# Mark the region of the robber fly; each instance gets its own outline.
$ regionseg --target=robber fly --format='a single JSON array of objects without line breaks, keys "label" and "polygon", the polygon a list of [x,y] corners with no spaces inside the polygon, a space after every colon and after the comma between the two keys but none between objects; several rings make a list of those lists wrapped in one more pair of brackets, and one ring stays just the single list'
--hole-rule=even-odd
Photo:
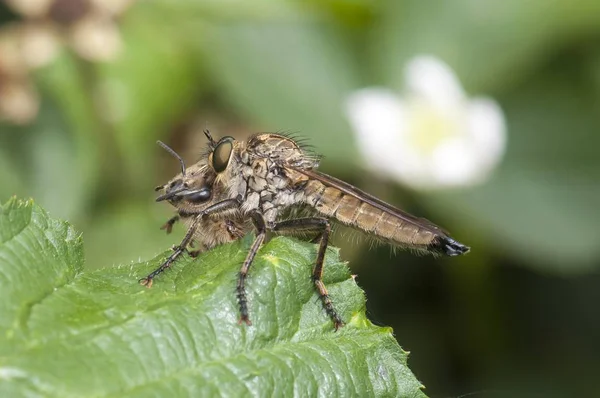
[{"label": "robber fly", "polygon": [[[159,267],[140,282],[150,288],[154,278],[168,268],[194,242],[203,250],[238,239],[255,228],[256,236],[239,273],[237,292],[240,314],[240,321],[250,325],[245,285],[246,277],[256,255],[265,239],[268,230],[276,233],[295,232],[313,232],[318,234],[319,246],[312,274],[312,278],[325,310],[333,322],[336,330],[344,324],[334,306],[322,281],[324,259],[331,230],[331,220],[359,229],[393,245],[421,252],[454,256],[468,252],[469,248],[453,239],[442,229],[427,220],[410,215],[370,195],[347,183],[318,171],[319,158],[306,151],[291,138],[280,134],[262,133],[251,136],[247,141],[239,141],[227,136],[215,142],[209,131],[204,132],[209,141],[208,149],[197,163],[187,169],[182,159],[164,144],[159,143],[180,161],[182,171],[165,185],[156,188],[161,194],[156,201],[169,201],[177,210],[177,215],[164,225],[168,233],[174,222],[181,219],[189,228],[181,243],[173,248],[173,252]],[[285,215],[293,208],[304,208],[312,211],[312,217],[286,219]]]}]

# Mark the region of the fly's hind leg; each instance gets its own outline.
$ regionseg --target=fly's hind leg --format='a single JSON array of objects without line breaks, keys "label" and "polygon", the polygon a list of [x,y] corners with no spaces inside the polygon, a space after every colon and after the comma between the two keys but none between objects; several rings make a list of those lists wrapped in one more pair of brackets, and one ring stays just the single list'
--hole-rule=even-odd
[{"label": "fly's hind leg", "polygon": [[331,229],[331,225],[327,219],[323,218],[302,218],[298,219],[293,219],[280,222],[273,225],[271,229],[275,232],[294,231],[305,230],[320,231],[320,244],[312,276],[313,282],[321,299],[324,309],[331,319],[334,325],[336,331],[345,324],[344,323],[333,305],[322,279],[324,259]]},{"label": "fly's hind leg", "polygon": [[243,322],[248,325],[252,325],[250,320],[247,303],[247,294],[245,288],[245,281],[250,267],[259,249],[264,242],[266,235],[266,228],[264,219],[262,215],[254,211],[251,215],[254,225],[257,230],[257,234],[255,239],[240,270],[237,287],[237,295],[240,312],[240,317],[239,324]]}]

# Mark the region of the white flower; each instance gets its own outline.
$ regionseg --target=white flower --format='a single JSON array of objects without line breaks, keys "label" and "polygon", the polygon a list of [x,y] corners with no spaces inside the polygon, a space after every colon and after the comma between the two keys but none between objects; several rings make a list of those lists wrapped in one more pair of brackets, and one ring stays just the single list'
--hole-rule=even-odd
[{"label": "white flower", "polygon": [[387,88],[366,88],[353,93],[346,101],[346,112],[356,135],[358,146],[369,168],[389,176],[415,189],[434,189],[473,185],[485,181],[501,160],[506,144],[506,131],[503,113],[494,100],[483,98],[467,99],[458,80],[451,69],[439,59],[431,56],[418,56],[409,62],[405,70],[405,92],[401,95]]}]

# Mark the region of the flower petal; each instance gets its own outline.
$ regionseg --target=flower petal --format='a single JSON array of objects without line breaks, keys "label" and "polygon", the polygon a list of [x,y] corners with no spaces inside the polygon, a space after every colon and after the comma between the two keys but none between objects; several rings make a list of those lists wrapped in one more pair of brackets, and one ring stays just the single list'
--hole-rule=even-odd
[{"label": "flower petal", "polygon": [[437,147],[432,157],[431,171],[438,186],[455,186],[472,185],[481,181],[483,176],[487,174],[487,168],[483,169],[479,164],[479,157],[474,148],[468,140],[462,139],[457,139],[445,143]]},{"label": "flower petal", "polygon": [[405,69],[405,78],[408,95],[419,97],[443,109],[454,108],[464,100],[465,96],[459,81],[449,66],[439,59],[433,56],[425,55],[421,55],[410,60]]},{"label": "flower petal", "polygon": [[402,122],[402,104],[393,91],[386,89],[370,88],[357,91],[348,97],[345,106],[346,113],[356,135],[358,148],[370,168],[376,170],[390,168],[390,163],[397,155],[395,143],[403,127]]},{"label": "flower petal", "polygon": [[501,159],[505,151],[506,143],[506,124],[502,110],[496,102],[487,98],[477,98],[469,102],[467,109],[467,126],[469,133],[473,140],[473,144],[477,153],[480,154],[481,163],[489,168],[495,167]]},{"label": "flower petal", "polygon": [[359,150],[370,168],[416,189],[430,189],[472,185],[484,181],[499,162],[504,152],[506,143],[506,129],[503,114],[497,103],[490,99],[480,98],[470,101],[466,97],[456,77],[448,66],[434,57],[420,55],[407,64],[406,75],[408,92],[404,98],[397,96],[393,91],[382,88],[363,89],[350,96],[346,103],[346,112],[356,134]]}]

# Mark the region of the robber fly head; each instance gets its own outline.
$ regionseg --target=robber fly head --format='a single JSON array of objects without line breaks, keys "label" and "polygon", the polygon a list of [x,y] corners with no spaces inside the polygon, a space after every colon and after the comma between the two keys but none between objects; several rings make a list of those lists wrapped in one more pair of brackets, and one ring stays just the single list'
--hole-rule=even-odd
[{"label": "robber fly head", "polygon": [[156,191],[163,191],[163,194],[156,198],[156,201],[162,201],[166,200],[175,205],[184,202],[191,204],[200,204],[208,202],[211,198],[212,194],[212,185],[209,176],[205,171],[206,167],[199,163],[187,168],[182,158],[172,149],[162,142],[158,140],[158,144],[179,160],[181,167],[181,172],[166,184],[155,188]]}]

